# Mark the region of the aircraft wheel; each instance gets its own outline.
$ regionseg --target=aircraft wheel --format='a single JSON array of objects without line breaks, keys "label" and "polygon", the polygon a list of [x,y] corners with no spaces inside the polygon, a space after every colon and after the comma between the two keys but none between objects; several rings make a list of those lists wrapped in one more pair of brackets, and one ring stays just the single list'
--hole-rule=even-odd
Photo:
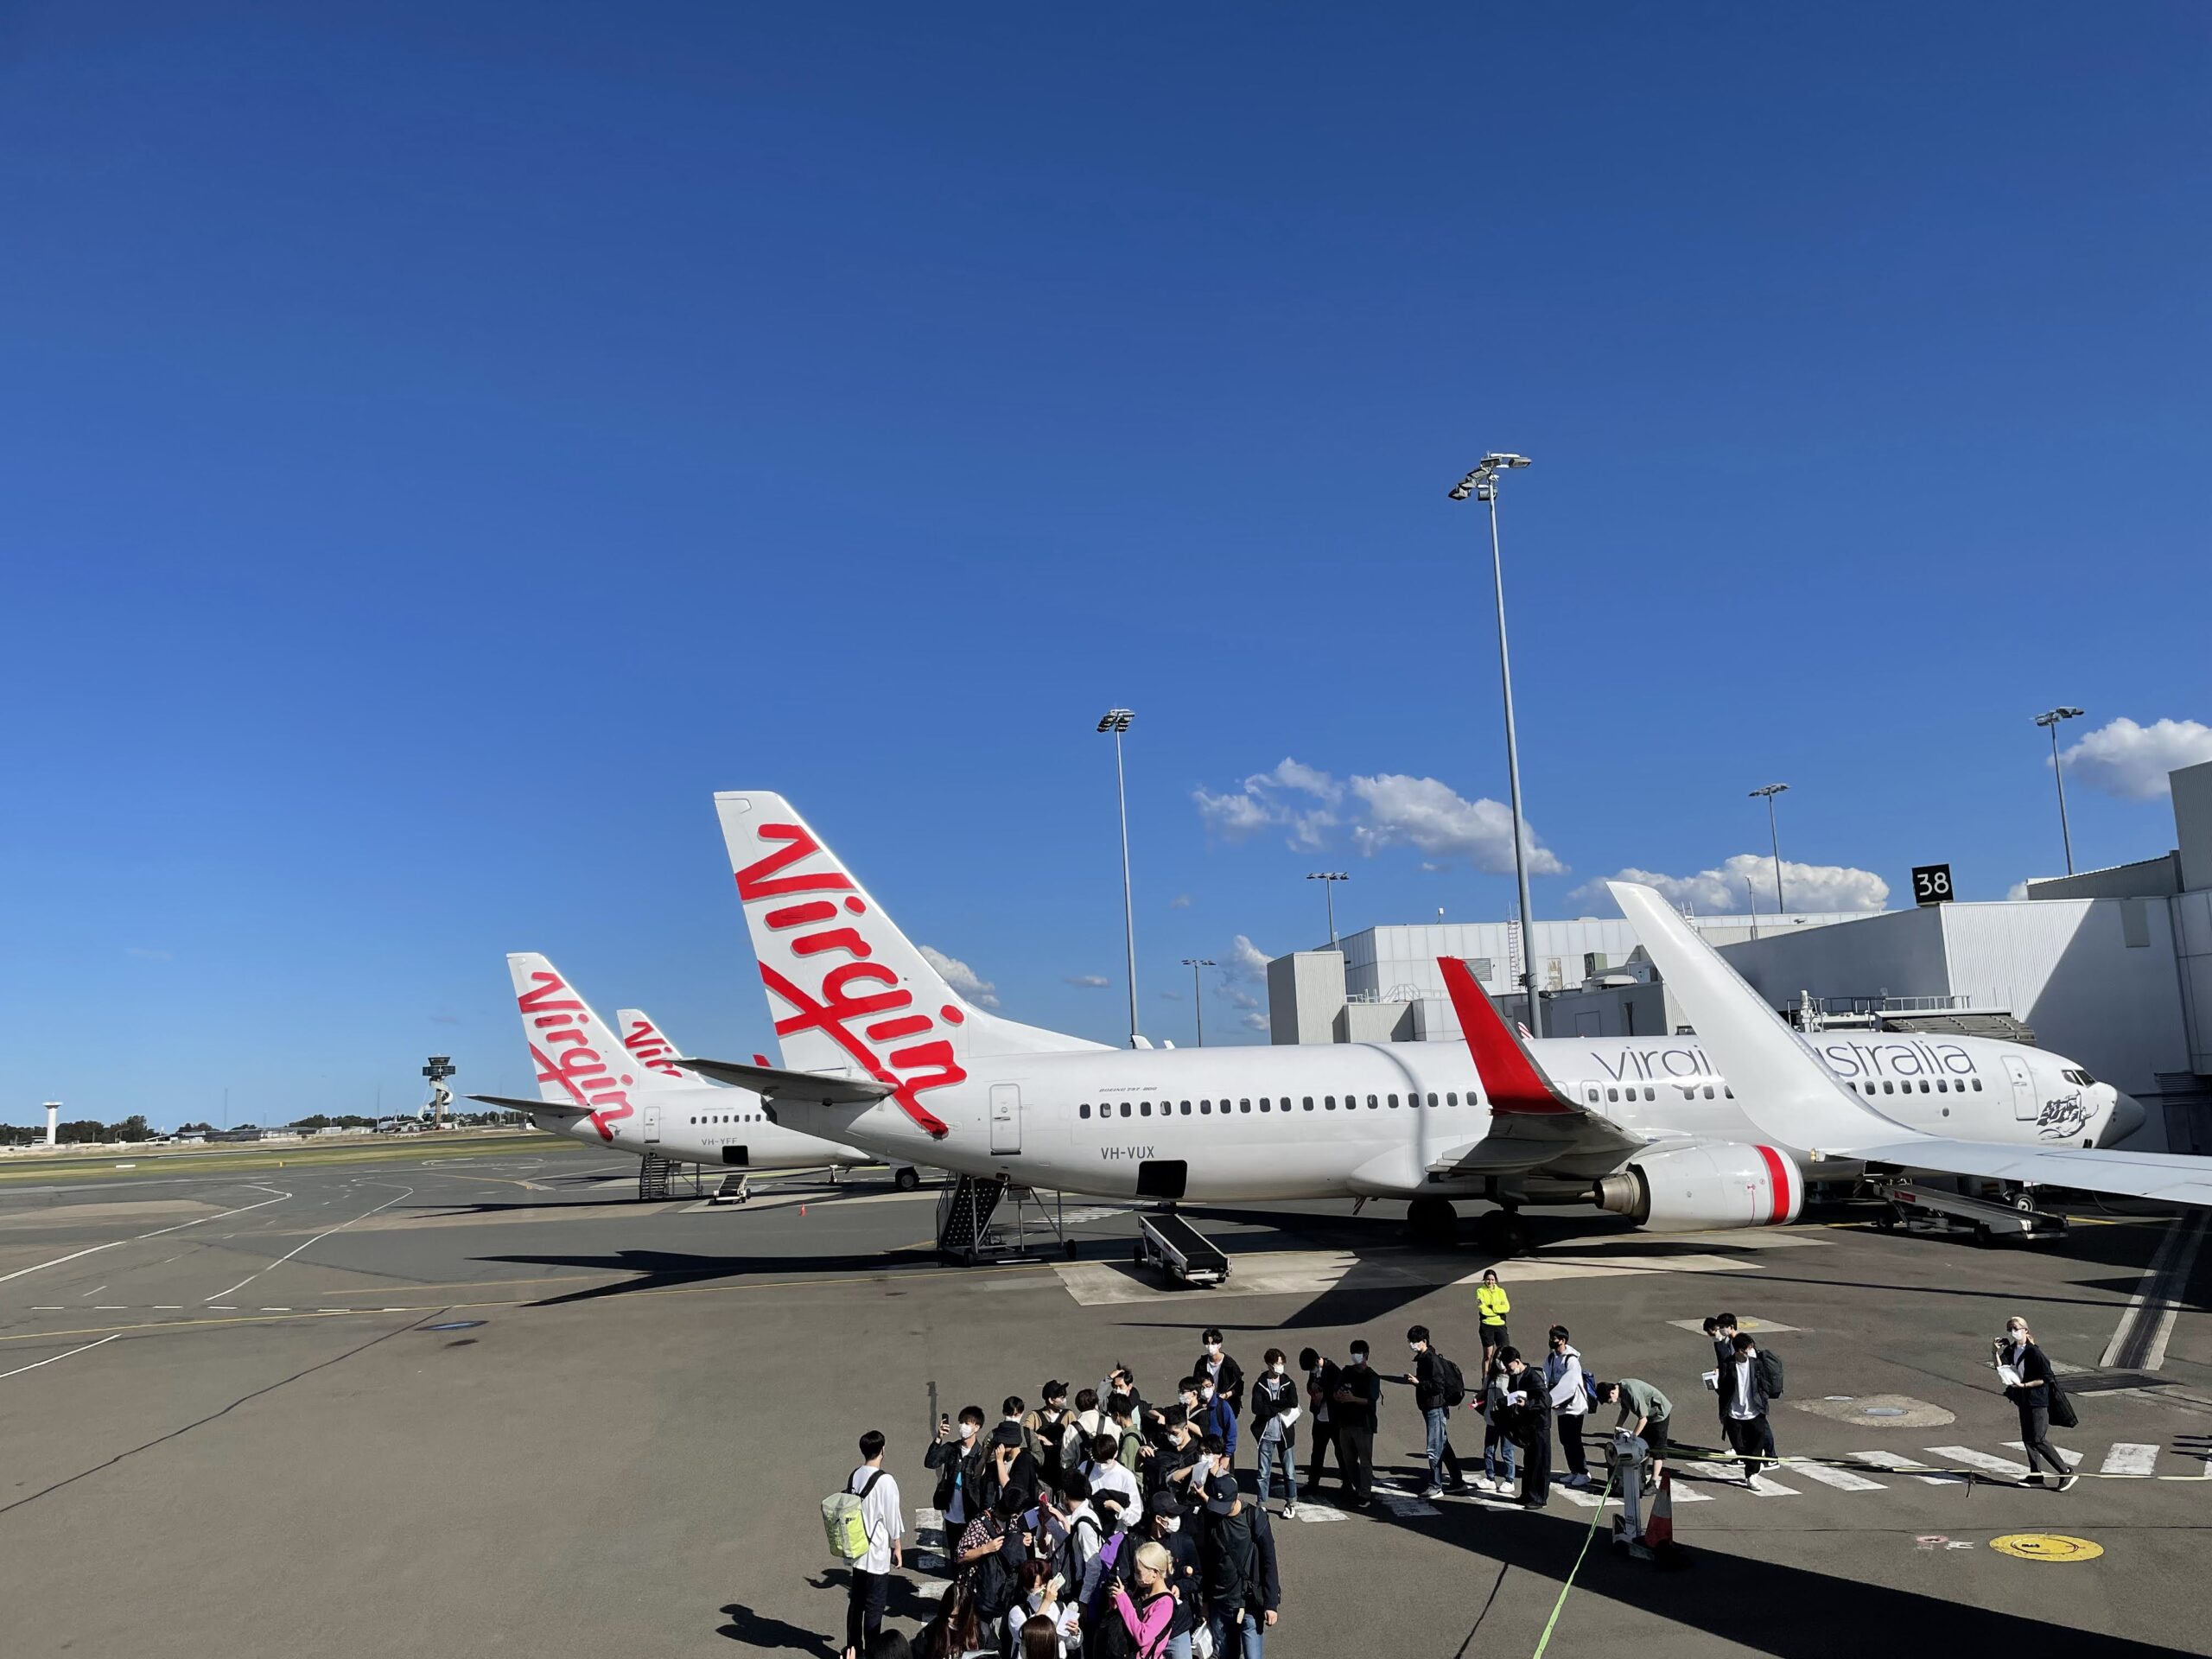
[{"label": "aircraft wheel", "polygon": [[1502,1209],[1485,1213],[1477,1223],[1477,1239],[1483,1248],[1492,1254],[1509,1256],[1522,1254],[1529,1249],[1529,1238],[1525,1224],[1516,1211]]},{"label": "aircraft wheel", "polygon": [[1458,1243],[1458,1219],[1456,1209],[1450,1201],[1439,1197],[1423,1196],[1409,1201],[1407,1217],[1409,1233],[1418,1243],[1448,1249]]},{"label": "aircraft wheel", "polygon": [[899,1192],[912,1192],[917,1190],[920,1184],[920,1177],[918,1170],[912,1166],[901,1166],[894,1173],[894,1187]]}]

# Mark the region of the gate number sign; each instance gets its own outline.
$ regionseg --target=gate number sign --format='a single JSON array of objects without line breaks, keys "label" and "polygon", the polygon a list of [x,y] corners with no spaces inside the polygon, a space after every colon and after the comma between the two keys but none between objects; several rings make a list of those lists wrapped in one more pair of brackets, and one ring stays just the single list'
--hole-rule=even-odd
[{"label": "gate number sign", "polygon": [[1934,905],[1952,901],[1954,895],[1950,866],[1946,864],[1915,867],[1911,870],[1912,886],[1916,906]]}]

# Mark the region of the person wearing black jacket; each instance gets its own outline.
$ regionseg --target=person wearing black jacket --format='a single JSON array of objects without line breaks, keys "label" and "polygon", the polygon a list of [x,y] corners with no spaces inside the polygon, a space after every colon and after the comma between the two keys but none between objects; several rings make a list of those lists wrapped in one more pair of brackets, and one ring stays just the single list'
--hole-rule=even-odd
[{"label": "person wearing black jacket", "polygon": [[957,1536],[958,1529],[974,1517],[975,1508],[965,1500],[980,1479],[984,1414],[979,1406],[968,1406],[962,1410],[957,1435],[949,1419],[941,1418],[934,1440],[925,1452],[925,1465],[938,1475],[931,1504],[943,1515],[950,1535]]},{"label": "person wearing black jacket", "polygon": [[2008,1321],[2005,1336],[1995,1343],[1996,1363],[2010,1366],[2020,1380],[2018,1385],[2007,1385],[2005,1391],[2018,1410],[2021,1440],[2031,1471],[2024,1484],[2044,1485],[2048,1484],[2036,1466],[2039,1456],[2058,1475],[2056,1491],[2069,1491],[2078,1478],[2062,1460],[2047,1440],[2053,1402],[2059,1390],[2053,1369],[2023,1318],[2015,1315]]},{"label": "person wearing black jacket", "polygon": [[1254,1522],[1225,1458],[1217,1461],[1202,1513],[1201,1554],[1203,1593],[1213,1653],[1220,1659],[1234,1659],[1248,1632],[1256,1636],[1257,1625],[1249,1608],[1255,1571]]},{"label": "person wearing black jacket", "polygon": [[1530,1370],[1516,1349],[1509,1345],[1499,1350],[1497,1356],[1509,1383],[1504,1432],[1521,1450],[1520,1505],[1528,1510],[1546,1508],[1549,1485],[1552,1412],[1549,1392],[1541,1374]]},{"label": "person wearing black jacket", "polygon": [[1236,1360],[1225,1354],[1222,1331],[1210,1326],[1202,1334],[1203,1351],[1192,1369],[1192,1376],[1213,1379],[1217,1396],[1228,1400],[1231,1411],[1242,1416],[1245,1395],[1245,1376]]},{"label": "person wearing black jacket", "polygon": [[1720,1366],[1718,1381],[1722,1421],[1729,1445],[1743,1458],[1743,1483],[1748,1487],[1764,1465],[1777,1459],[1776,1444],[1768,1414],[1770,1394],[1777,1384],[1774,1357],[1759,1352],[1750,1333],[1740,1333],[1732,1338],[1728,1362]]},{"label": "person wearing black jacket", "polygon": [[1282,1600],[1282,1590],[1271,1519],[1262,1505],[1255,1505],[1250,1512],[1254,1541],[1254,1569],[1249,1580],[1247,1610],[1249,1617],[1245,1633],[1244,1659],[1262,1659],[1265,1632],[1276,1625]]},{"label": "person wearing black jacket", "polygon": [[1317,1493],[1320,1486],[1325,1453],[1335,1450],[1340,1484],[1349,1484],[1344,1451],[1336,1440],[1335,1414],[1331,1405],[1340,1384],[1341,1370],[1333,1362],[1324,1359],[1313,1348],[1302,1349],[1299,1362],[1306,1380],[1309,1408],[1306,1414],[1313,1428],[1313,1446],[1307,1485]]},{"label": "person wearing black jacket", "polygon": [[1371,1502],[1373,1443],[1378,1428],[1381,1377],[1369,1364],[1369,1351],[1364,1339],[1355,1339],[1348,1350],[1350,1363],[1340,1374],[1332,1405],[1340,1460],[1344,1469],[1347,1499],[1353,1508],[1364,1508]]},{"label": "person wearing black jacket", "polygon": [[1408,1338],[1416,1370],[1395,1379],[1415,1388],[1417,1407],[1423,1414],[1427,1433],[1427,1484],[1421,1495],[1425,1499],[1440,1496],[1447,1484],[1455,1490],[1464,1485],[1460,1465],[1448,1439],[1450,1412],[1457,1402],[1448,1395],[1439,1375],[1439,1357],[1426,1325],[1417,1325],[1408,1329]]}]

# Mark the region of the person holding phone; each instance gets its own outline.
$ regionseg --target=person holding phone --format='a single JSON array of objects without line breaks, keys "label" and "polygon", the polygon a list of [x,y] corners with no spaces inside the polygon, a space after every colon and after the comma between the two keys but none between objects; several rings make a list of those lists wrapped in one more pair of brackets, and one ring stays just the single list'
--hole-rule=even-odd
[{"label": "person holding phone", "polygon": [[1005,1618],[1007,1647],[1017,1652],[1026,1652],[1023,1644],[1030,1621],[1040,1618],[1047,1621],[1058,1644],[1057,1654],[1064,1659],[1078,1623],[1080,1609],[1073,1598],[1065,1595],[1066,1586],[1060,1573],[1047,1561],[1032,1559],[1021,1569],[1021,1594]]},{"label": "person holding phone", "polygon": [[2056,1474],[2056,1491],[2071,1490],[2078,1478],[2052,1448],[2047,1437],[2058,1389],[2051,1363],[2036,1342],[2024,1317],[2013,1316],[2007,1322],[2004,1336],[1993,1340],[1994,1363],[2005,1382],[2004,1391],[2018,1410],[2020,1437],[2031,1470],[2024,1484],[2039,1486],[2049,1485],[2037,1465],[2039,1458]]}]

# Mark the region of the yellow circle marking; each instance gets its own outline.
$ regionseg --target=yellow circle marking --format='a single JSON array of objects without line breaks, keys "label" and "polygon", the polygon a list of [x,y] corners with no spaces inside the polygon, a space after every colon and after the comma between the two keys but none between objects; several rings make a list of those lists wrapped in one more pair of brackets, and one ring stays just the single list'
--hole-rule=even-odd
[{"label": "yellow circle marking", "polygon": [[1991,1548],[2021,1560],[2048,1562],[2081,1562],[2095,1559],[2104,1554],[2103,1546],[2092,1541],[2070,1535],[2024,1533],[2000,1536],[1992,1541]]}]

